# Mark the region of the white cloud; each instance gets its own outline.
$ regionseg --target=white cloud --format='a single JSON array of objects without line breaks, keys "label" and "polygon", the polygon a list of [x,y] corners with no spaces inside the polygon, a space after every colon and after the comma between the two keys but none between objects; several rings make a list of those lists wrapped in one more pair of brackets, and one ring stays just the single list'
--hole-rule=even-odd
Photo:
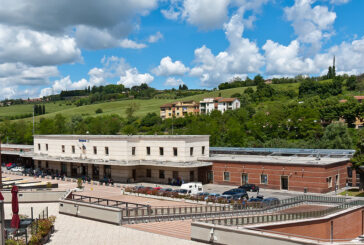
[{"label": "white cloud", "polygon": [[295,4],[291,7],[286,7],[284,10],[286,17],[288,21],[292,21],[292,25],[295,33],[298,37],[298,41],[311,45],[308,53],[315,53],[319,51],[321,47],[321,43],[323,39],[328,38],[333,34],[332,26],[336,18],[336,12],[330,12],[326,6],[322,6],[318,5],[312,8],[311,4],[315,2],[314,0],[295,0]]},{"label": "white cloud", "polygon": [[218,0],[214,1],[206,0],[198,0],[200,1],[192,0],[185,0],[183,4],[183,8],[182,17],[187,20],[188,23],[198,26],[201,30],[207,30],[216,28],[220,28],[227,19],[229,0]]},{"label": "white cloud", "polygon": [[15,27],[10,27],[0,24],[0,63],[19,62],[37,66],[50,65],[54,65],[66,63],[72,63],[81,60],[81,52],[73,38],[66,36],[51,36],[45,33],[38,32]]},{"label": "white cloud", "polygon": [[185,84],[184,83],[182,80],[183,79],[178,79],[174,77],[168,77],[165,82],[164,85],[166,86],[175,87],[181,85]]},{"label": "white cloud", "polygon": [[158,31],[156,34],[152,35],[149,36],[148,41],[150,43],[155,43],[162,39],[163,39],[163,34]]},{"label": "white cloud", "polygon": [[301,74],[319,73],[319,68],[312,59],[299,57],[299,53],[300,45],[297,40],[292,41],[288,46],[284,46],[274,42],[269,39],[262,48],[265,52],[266,64],[266,75],[278,75],[293,76]]},{"label": "white cloud", "polygon": [[256,44],[248,39],[242,37],[244,27],[242,17],[239,13],[231,17],[229,22],[224,25],[225,33],[230,45],[226,51],[221,52],[214,56],[210,49],[204,46],[195,50],[195,62],[197,65],[191,69],[190,75],[199,77],[203,86],[211,87],[223,82],[227,81],[239,74],[254,73],[258,73],[260,68],[264,65],[264,57],[259,53],[259,49]]},{"label": "white cloud", "polygon": [[345,4],[349,2],[351,0],[331,0],[330,3],[333,4],[340,5],[341,4]]},{"label": "white cloud", "polygon": [[121,76],[119,81],[116,83],[121,84],[122,84],[126,87],[130,87],[142,84],[143,83],[149,84],[150,83],[154,80],[154,77],[148,73],[143,74],[139,74],[138,70],[136,68],[132,68],[127,70],[126,69],[125,76]]},{"label": "white cloud", "polygon": [[142,43],[138,43],[132,40],[126,39],[124,39],[120,41],[120,47],[126,48],[137,49],[141,49],[146,47],[146,45]]},{"label": "white cloud", "polygon": [[70,90],[76,90],[83,89],[87,88],[90,84],[89,83],[86,79],[82,79],[78,81],[74,82],[72,82],[69,76],[68,76],[55,81],[54,82],[51,88],[45,88],[41,90],[40,97],[47,96],[47,95],[60,93],[61,91]]},{"label": "white cloud", "polygon": [[178,61],[173,62],[171,58],[172,57],[167,56],[167,57],[162,58],[160,62],[160,65],[152,70],[152,72],[158,76],[169,76],[178,75],[180,76],[185,74],[185,73],[189,71],[189,68],[185,66],[182,62],[177,60]]},{"label": "white cloud", "polygon": [[181,12],[176,11],[172,8],[168,8],[170,9],[162,9],[161,12],[166,19],[175,20],[176,20],[180,17],[181,13]]}]

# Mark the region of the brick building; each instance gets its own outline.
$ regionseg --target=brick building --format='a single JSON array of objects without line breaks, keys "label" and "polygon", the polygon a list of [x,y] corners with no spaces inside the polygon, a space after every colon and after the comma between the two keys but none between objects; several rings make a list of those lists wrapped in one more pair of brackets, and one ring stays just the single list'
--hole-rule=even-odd
[{"label": "brick building", "polygon": [[[217,148],[212,148],[212,153],[208,161],[213,163],[212,167],[213,183],[219,184],[242,185],[246,183],[255,184],[263,188],[282,190],[301,191],[324,193],[334,191],[336,187],[341,188],[345,187],[348,179],[348,173],[351,165],[349,158],[353,151],[342,152],[339,154],[348,154],[339,157],[331,155],[314,156],[306,150],[305,154],[298,155],[287,152],[279,155],[268,155],[266,154],[260,155],[256,152],[233,152],[231,148],[229,154],[225,151],[217,150]],[[336,155],[341,150],[337,150]],[[224,154],[215,154],[217,153],[226,153]]]}]

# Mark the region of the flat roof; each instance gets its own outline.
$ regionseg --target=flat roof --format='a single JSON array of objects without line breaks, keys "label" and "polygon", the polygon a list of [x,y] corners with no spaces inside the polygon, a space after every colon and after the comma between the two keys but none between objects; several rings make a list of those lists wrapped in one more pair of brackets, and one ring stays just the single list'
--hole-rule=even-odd
[{"label": "flat roof", "polygon": [[213,164],[207,161],[203,162],[199,161],[185,162],[160,161],[140,160],[133,160],[129,161],[117,160],[119,161],[113,160],[105,161],[101,160],[89,159],[74,158],[68,157],[52,157],[44,155],[34,155],[32,159],[37,160],[49,161],[64,162],[81,163],[90,164],[102,165],[125,166],[150,166],[167,167],[184,168],[199,167],[210,166]]},{"label": "flat roof", "polygon": [[221,162],[244,163],[250,163],[271,164],[275,164],[298,165],[310,165],[321,166],[339,163],[347,162],[351,159],[344,157],[340,158],[320,157],[322,158],[310,157],[288,156],[281,156],[259,155],[231,155],[220,154],[216,155],[212,155],[211,157],[198,159],[202,161],[217,162]]},{"label": "flat roof", "polygon": [[22,149],[33,149],[34,147],[33,145],[29,145],[17,144],[1,144],[2,149],[3,148],[7,148]]},{"label": "flat roof", "polygon": [[64,134],[66,135],[34,135],[34,138],[62,138],[83,139],[114,139],[173,139],[177,140],[188,139],[200,138],[204,138],[207,140],[209,139],[210,135],[70,135]]},{"label": "flat roof", "polygon": [[273,154],[280,155],[278,154],[295,155],[317,155],[340,156],[352,156],[355,154],[355,150],[351,149],[313,149],[291,148],[250,148],[230,147],[210,147],[210,152],[220,154],[220,153],[225,154],[233,153],[238,154]]}]

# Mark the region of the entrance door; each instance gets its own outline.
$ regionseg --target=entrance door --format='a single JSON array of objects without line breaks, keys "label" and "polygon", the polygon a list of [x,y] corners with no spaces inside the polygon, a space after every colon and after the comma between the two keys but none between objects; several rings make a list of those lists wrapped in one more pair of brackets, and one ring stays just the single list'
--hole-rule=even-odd
[{"label": "entrance door", "polygon": [[99,180],[100,176],[99,175],[99,166],[93,165],[92,166],[92,179],[95,180]]},{"label": "entrance door", "polygon": [[241,185],[249,184],[248,183],[248,175],[249,174],[243,173],[241,177]]},{"label": "entrance door", "polygon": [[136,180],[136,169],[133,169],[132,172],[132,176],[135,182]]},{"label": "entrance door", "polygon": [[281,176],[281,189],[284,190],[288,190],[288,176]]}]

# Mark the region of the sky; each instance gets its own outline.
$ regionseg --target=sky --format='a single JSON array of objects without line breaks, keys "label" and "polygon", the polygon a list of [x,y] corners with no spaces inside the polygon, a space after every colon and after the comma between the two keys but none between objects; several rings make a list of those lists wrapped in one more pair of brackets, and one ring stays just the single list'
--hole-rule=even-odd
[{"label": "sky", "polygon": [[266,78],[279,77],[293,77],[297,75],[308,75],[313,76],[325,74],[335,55],[337,73],[358,74],[364,73],[364,0],[102,0],[0,0],[0,99],[11,98],[35,98],[58,93],[63,90],[83,89],[89,86],[97,86],[109,84],[122,84],[127,87],[145,83],[158,89],[166,89],[185,84],[190,88],[213,88],[236,77],[246,78],[261,74]]}]

